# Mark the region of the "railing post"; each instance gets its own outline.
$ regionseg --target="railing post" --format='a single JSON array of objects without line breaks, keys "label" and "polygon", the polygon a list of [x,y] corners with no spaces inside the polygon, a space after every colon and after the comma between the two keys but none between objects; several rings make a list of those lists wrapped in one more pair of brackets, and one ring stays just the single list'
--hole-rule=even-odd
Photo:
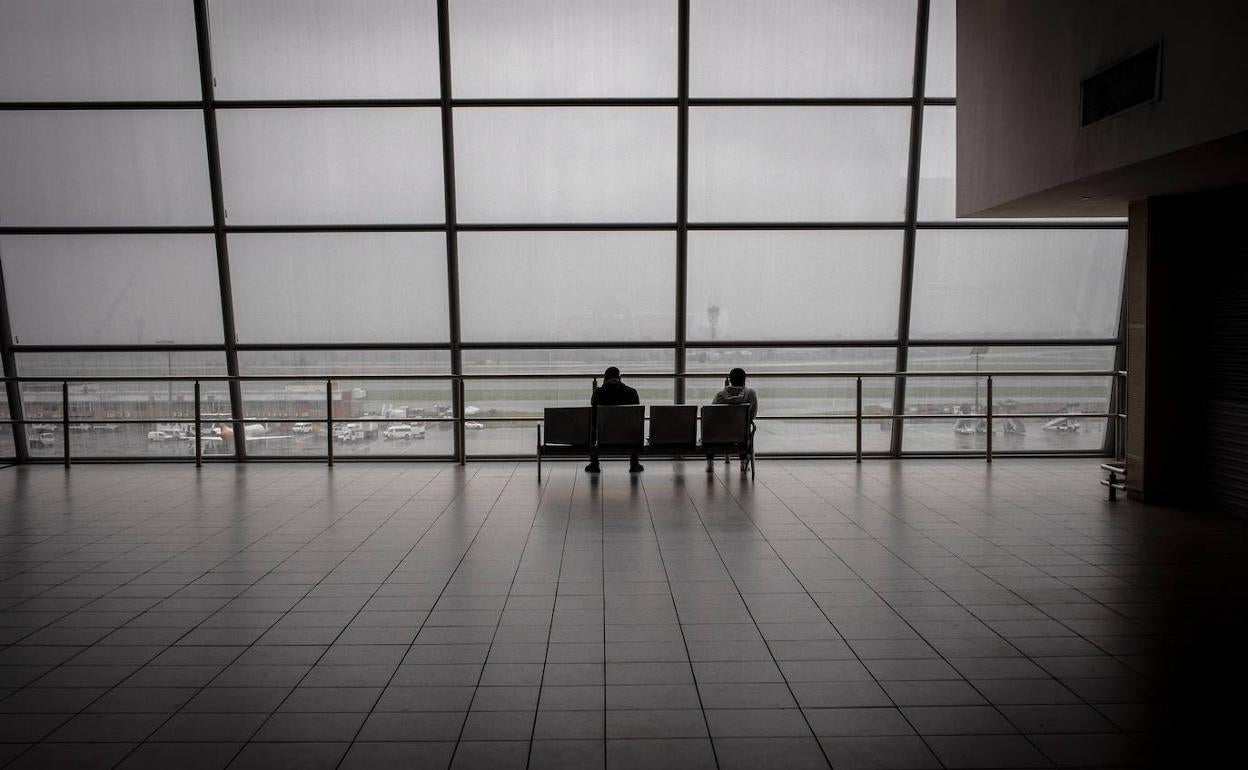
[{"label": "railing post", "polygon": [[202,467],[202,449],[201,430],[202,426],[201,403],[201,385],[199,380],[195,380],[193,393],[194,399],[194,436],[193,434],[195,465],[197,467]]},{"label": "railing post", "polygon": [[454,422],[454,445],[457,463],[461,465],[466,465],[465,385],[461,377],[454,380],[452,409]]},{"label": "railing post", "polygon": [[334,466],[334,438],[333,423],[332,400],[332,380],[326,380],[326,420],[327,462],[329,466]]},{"label": "railing post", "polygon": [[1114,417],[1115,431],[1115,448],[1114,457],[1118,460],[1125,460],[1125,434],[1127,423],[1125,416],[1127,377],[1121,373],[1114,376],[1117,384],[1115,391]]},{"label": "railing post", "polygon": [[987,377],[986,390],[987,395],[986,418],[986,462],[991,463],[993,460],[993,379],[991,375]]},{"label": "railing post", "polygon": [[860,375],[856,380],[856,462],[861,464],[862,460],[863,398],[863,380]]},{"label": "railing post", "polygon": [[62,385],[62,425],[63,447],[63,459],[64,467],[69,468],[71,464],[70,435],[69,424],[70,426],[69,407],[68,382],[63,380]]}]

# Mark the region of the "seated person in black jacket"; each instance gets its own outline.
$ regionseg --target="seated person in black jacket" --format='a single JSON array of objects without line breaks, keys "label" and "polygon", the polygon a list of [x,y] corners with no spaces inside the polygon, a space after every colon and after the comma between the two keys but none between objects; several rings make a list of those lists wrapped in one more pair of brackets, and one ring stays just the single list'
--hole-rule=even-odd
[{"label": "seated person in black jacket", "polygon": [[[640,405],[640,400],[637,391],[621,382],[620,370],[613,366],[606,369],[603,376],[603,384],[593,391],[591,402],[591,406],[609,406]],[[591,451],[589,464],[585,467],[585,471],[591,473],[600,473],[599,460],[597,454]],[[643,471],[644,467],[640,464],[638,455],[631,455],[630,460],[630,472],[634,473]]]}]

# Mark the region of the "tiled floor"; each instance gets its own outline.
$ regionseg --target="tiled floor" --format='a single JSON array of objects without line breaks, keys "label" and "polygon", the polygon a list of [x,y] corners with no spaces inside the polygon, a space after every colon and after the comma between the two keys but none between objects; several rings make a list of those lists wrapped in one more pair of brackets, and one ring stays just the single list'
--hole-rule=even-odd
[{"label": "tiled floor", "polygon": [[709,477],[698,464],[650,462],[645,476],[632,478],[615,462],[597,479],[564,462],[538,488],[532,464],[224,465],[195,469],[168,465],[33,467],[0,470],[0,766],[77,768],[826,768],[1013,767],[1159,765],[1178,767],[1238,743],[1243,707],[1224,707],[1223,693],[1244,697],[1240,648],[1248,522],[1103,501],[1095,460],[919,461],[763,462],[753,484],[722,465]]}]

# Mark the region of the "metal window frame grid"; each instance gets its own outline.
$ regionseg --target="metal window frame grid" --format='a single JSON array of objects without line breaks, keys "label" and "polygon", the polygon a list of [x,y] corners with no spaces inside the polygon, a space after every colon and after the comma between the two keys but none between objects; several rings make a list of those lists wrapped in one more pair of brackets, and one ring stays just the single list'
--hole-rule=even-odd
[{"label": "metal window frame grid", "polygon": [[[440,94],[436,99],[325,99],[217,100],[213,88],[212,52],[207,0],[193,0],[201,93],[199,101],[0,102],[0,110],[198,110],[203,114],[213,216],[211,225],[152,227],[0,227],[0,234],[213,234],[215,244],[224,338],[221,345],[30,345],[14,344],[0,258],[0,359],[5,377],[16,378],[18,353],[82,352],[223,351],[228,377],[239,377],[239,351],[290,350],[447,350],[450,358],[449,376],[463,375],[462,351],[476,349],[670,349],[674,351],[673,390],[676,404],[684,403],[687,348],[730,347],[804,348],[888,347],[896,349],[895,372],[907,371],[910,347],[1114,346],[1117,367],[1122,368],[1125,326],[1120,296],[1118,336],[1107,339],[911,339],[910,325],[917,232],[926,229],[1109,229],[1126,230],[1121,221],[1041,222],[1024,220],[920,221],[918,215],[923,115],[926,106],[956,106],[956,98],[925,96],[930,0],[916,2],[913,84],[910,97],[864,98],[697,98],[689,94],[690,0],[677,0],[677,95],[673,98],[454,98],[452,93],[449,0],[436,0]],[[228,225],[225,219],[216,119],[219,109],[300,108],[346,108],[428,107],[440,110],[445,217],[441,223]],[[672,221],[611,223],[459,223],[457,219],[453,120],[456,107],[577,107],[669,107],[677,109],[677,206]],[[819,222],[690,222],[688,216],[689,109],[700,106],[909,106],[911,117],[904,215],[901,221]],[[269,344],[239,343],[236,332],[228,250],[229,233],[316,233],[320,232],[444,232],[446,240],[449,340],[445,343],[311,343]],[[461,339],[458,245],[460,231],[668,231],[676,233],[674,338],[658,341],[465,342]],[[904,233],[897,337],[873,340],[689,340],[686,326],[688,278],[688,232],[702,230],[898,230]],[[931,456],[931,452],[904,452],[905,377],[895,378],[890,457]],[[17,462],[30,462],[18,383],[5,382]],[[451,395],[455,421],[454,460],[467,460],[462,379]],[[239,380],[230,380],[230,396],[235,429],[241,434],[246,418]],[[233,461],[248,461],[244,442],[237,442]],[[1103,454],[1114,446],[1115,429],[1106,430]]]}]

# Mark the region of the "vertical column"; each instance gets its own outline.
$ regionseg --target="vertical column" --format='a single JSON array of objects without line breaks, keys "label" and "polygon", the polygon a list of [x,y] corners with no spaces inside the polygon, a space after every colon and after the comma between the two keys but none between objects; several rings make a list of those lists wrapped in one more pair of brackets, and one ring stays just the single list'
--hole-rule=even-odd
[{"label": "vertical column", "polygon": [[[2,269],[0,269],[0,361],[4,377],[17,377],[17,371],[7,299],[7,290],[5,286]],[[24,415],[19,384],[11,381],[6,381],[5,388],[10,417],[14,420],[22,420]],[[12,433],[15,449],[15,457],[18,462],[26,462],[29,458],[29,450],[26,440],[25,426],[19,422],[12,425]]]},{"label": "vertical column", "polygon": [[674,403],[685,404],[685,380],[683,376],[686,371],[687,307],[688,178],[689,53],[690,0],[680,0],[678,12],[678,83],[677,146],[676,277],[675,318],[675,371],[677,375],[674,385]]},{"label": "vertical column", "polygon": [[239,374],[237,351],[237,339],[233,307],[221,174],[210,44],[210,33],[207,0],[195,0],[195,18],[208,167],[213,217],[213,230],[216,252],[227,374],[231,377],[229,388],[236,459],[246,460],[246,442],[241,385],[237,378]]},{"label": "vertical column", "polygon": [[[912,112],[905,209],[905,226],[903,247],[898,326],[897,371],[907,371],[913,281],[920,164],[928,30],[929,0],[918,0],[917,9],[914,74],[911,106]],[[906,378],[898,376],[895,380],[893,411],[894,416],[890,450],[893,456],[899,456],[902,452],[906,383]]]},{"label": "vertical column", "polygon": [[452,397],[454,452],[456,460],[462,464],[466,459],[463,389],[458,378],[463,373],[461,343],[456,199],[449,18],[448,0],[437,0],[437,13],[439,54],[440,95],[445,211],[449,327],[452,382]]}]

